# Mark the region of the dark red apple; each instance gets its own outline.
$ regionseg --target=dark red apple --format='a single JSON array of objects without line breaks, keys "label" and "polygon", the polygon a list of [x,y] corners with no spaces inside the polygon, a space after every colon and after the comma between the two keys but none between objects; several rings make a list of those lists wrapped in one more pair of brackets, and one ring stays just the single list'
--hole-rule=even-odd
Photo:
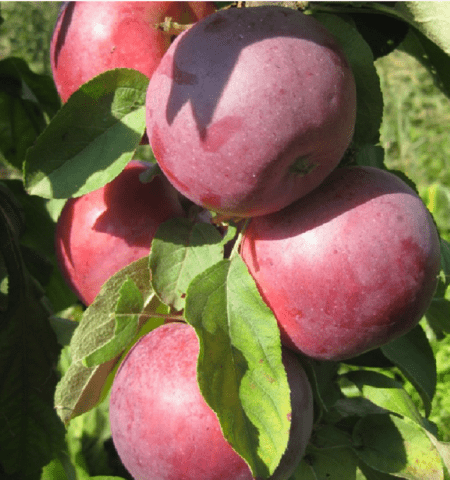
[{"label": "dark red apple", "polygon": [[63,103],[84,83],[106,70],[117,68],[133,68],[150,78],[171,42],[171,35],[156,29],[155,24],[163,22],[166,16],[180,23],[192,23],[216,11],[213,2],[92,2],[68,2],[60,13],[52,36],[50,54],[53,77]]},{"label": "dark red apple", "polygon": [[157,161],[168,178],[179,191],[196,203],[212,210],[235,216],[255,216],[277,211],[313,190],[337,166],[353,136],[356,106],[355,82],[348,62],[337,42],[317,20],[298,11],[276,6],[239,8],[219,11],[200,21],[175,39],[150,81],[146,100],[147,134]]},{"label": "dark red apple", "polygon": [[[252,476],[249,468],[245,462],[231,447],[223,437],[217,416],[205,402],[198,387],[196,370],[199,347],[197,336],[191,326],[181,323],[171,323],[160,327],[140,339],[132,348],[119,368],[113,383],[110,400],[110,422],[113,441],[123,463],[135,479],[146,480],[251,480]],[[271,479],[288,479],[301,458],[311,435],[313,419],[313,401],[311,388],[303,368],[295,356],[286,350],[282,355],[291,389],[292,421],[288,448]]]},{"label": "dark red apple", "polygon": [[321,186],[308,195],[278,213],[252,219],[245,233],[241,247],[241,254],[257,284],[263,298],[275,314],[281,330],[282,343],[313,358],[324,360],[339,360],[348,359],[385,344],[411,330],[419,321],[429,306],[435,290],[440,264],[440,247],[438,235],[431,216],[417,194],[394,174],[370,167],[346,167],[335,170]]},{"label": "dark red apple", "polygon": [[78,198],[68,199],[57,222],[56,233],[56,253],[59,266],[64,277],[73,290],[85,305],[90,305],[107,279],[130,263],[148,254],[153,237],[159,225],[170,218],[185,215],[179,200],[179,195],[163,175],[156,176],[149,184],[140,183],[139,175],[148,169],[149,165],[138,161],[131,161],[120,175],[103,187]]}]

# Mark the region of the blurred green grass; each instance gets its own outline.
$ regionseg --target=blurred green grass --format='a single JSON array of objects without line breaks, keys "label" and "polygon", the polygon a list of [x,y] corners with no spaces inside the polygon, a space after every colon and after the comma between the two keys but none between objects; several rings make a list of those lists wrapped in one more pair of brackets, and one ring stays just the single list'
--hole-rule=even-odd
[{"label": "blurred green grass", "polygon": [[400,51],[394,51],[389,55],[376,61],[376,65],[380,78],[385,103],[383,123],[381,130],[381,140],[386,152],[386,160],[389,167],[402,169],[420,186],[428,185],[434,182],[450,185],[450,166],[445,154],[450,148],[450,138],[448,131],[450,124],[450,100],[434,85],[431,75],[417,60]]},{"label": "blurred green grass", "polygon": [[[420,63],[401,51],[396,51],[376,61],[385,103],[383,121],[381,129],[381,144],[385,150],[385,159],[388,167],[402,170],[415,182],[422,197],[433,214],[443,237],[450,241],[450,162],[446,159],[450,148],[450,100],[434,85],[431,75]],[[0,60],[9,56],[17,56],[25,59],[36,73],[51,74],[49,58],[49,44],[61,2],[2,2],[0,8],[4,22],[0,27]],[[436,355],[438,372],[438,385],[431,418],[439,427],[442,441],[450,441],[450,336],[440,342],[432,339],[432,345]],[[418,405],[421,405],[417,395],[413,394]]]},{"label": "blurred green grass", "polygon": [[375,61],[384,97],[384,113],[381,131],[381,143],[385,150],[385,161],[388,167],[402,170],[415,182],[423,199],[433,214],[441,234],[446,240],[450,240],[450,163],[447,156],[450,151],[450,101],[434,83],[431,74],[415,59],[400,51],[394,51],[389,55]]},{"label": "blurred green grass", "polygon": [[0,28],[0,60],[9,56],[18,56],[26,60],[35,73],[42,73],[51,74],[49,51],[50,40],[58,14],[61,2],[38,2],[26,1],[22,2],[0,1],[0,13],[4,20]]}]

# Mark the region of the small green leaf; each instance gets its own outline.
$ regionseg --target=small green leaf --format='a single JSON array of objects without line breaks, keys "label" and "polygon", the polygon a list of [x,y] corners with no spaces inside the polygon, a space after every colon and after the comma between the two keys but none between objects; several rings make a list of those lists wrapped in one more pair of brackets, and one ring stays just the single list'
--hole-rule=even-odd
[{"label": "small green leaf", "polygon": [[175,218],[163,223],[158,229],[153,240],[150,253],[150,268],[152,272],[152,285],[157,295],[165,304],[173,306],[177,310],[183,310],[185,302],[185,295],[190,282],[195,277],[201,272],[223,259],[223,247],[221,243],[222,237],[215,226],[205,223],[194,223],[187,219]]},{"label": "small green leaf", "polygon": [[222,244],[224,245],[229,242],[233,240],[236,236],[237,232],[237,226],[231,222],[230,222],[226,228],[226,231],[224,236],[222,240]]},{"label": "small green leaf", "polygon": [[408,418],[400,418],[394,415],[370,415],[363,418],[356,424],[353,434],[354,451],[362,461],[374,469],[386,473],[412,480],[443,480],[444,476],[442,463],[438,452],[424,429]]},{"label": "small green leaf", "polygon": [[354,397],[343,398],[339,399],[334,405],[332,410],[338,413],[340,417],[344,419],[348,417],[362,417],[366,416],[370,414],[379,414],[386,413],[386,410],[383,408],[378,406],[368,399],[363,397],[358,396]]},{"label": "small green leaf", "polygon": [[20,229],[20,210],[13,199],[0,190],[0,263],[8,275],[8,283],[6,308],[0,310],[0,436],[1,440],[0,457],[0,471],[4,471],[6,475],[18,478],[37,478],[42,467],[52,459],[62,447],[64,442],[64,428],[52,407],[52,397],[56,382],[56,373],[54,368],[60,351],[55,334],[51,328],[48,320],[49,314],[42,301],[42,289],[29,274],[22,258],[18,235]]},{"label": "small green leaf", "polygon": [[444,51],[448,55],[450,55],[450,5],[446,2],[431,2],[409,1],[395,3],[395,9],[402,17]]},{"label": "small green leaf", "polygon": [[356,474],[357,472],[358,459],[351,449],[338,446],[331,446],[328,448],[316,448],[309,446],[304,457],[291,478],[293,480],[357,480]]},{"label": "small green leaf", "polygon": [[323,449],[334,448],[351,447],[351,435],[345,432],[334,425],[328,424],[318,424],[315,429],[314,433],[313,440],[310,444],[314,449]]},{"label": "small green leaf", "polygon": [[47,117],[52,117],[60,107],[60,101],[53,81],[49,76],[36,74],[31,71],[27,63],[22,59],[11,57],[0,61],[0,155],[14,168],[21,170],[27,149],[33,145],[37,137],[44,129],[47,123]]},{"label": "small green leaf", "polygon": [[[381,13],[377,11],[377,7],[380,8],[378,2],[366,2],[358,4],[356,2],[351,5],[356,7],[353,12],[346,12],[345,15],[351,17],[362,36],[370,46],[375,59],[385,56],[394,51],[405,37],[409,29],[409,24],[390,14],[389,7],[385,7]],[[394,6],[393,1],[390,5]],[[389,10],[388,14],[384,13]]]},{"label": "small green leaf", "polygon": [[406,37],[399,47],[400,50],[417,59],[429,72],[432,76],[437,86],[448,96],[450,96],[450,81],[449,77],[450,69],[450,57],[435,43],[425,35],[415,28],[410,28]]},{"label": "small green leaf", "polygon": [[273,314],[261,298],[254,282],[240,256],[236,256],[231,260],[224,260],[211,267],[192,281],[188,289],[185,312],[186,319],[196,330],[200,343],[200,350],[198,362],[198,379],[201,392],[209,405],[217,414],[225,437],[236,451],[247,461],[254,475],[265,478],[275,470],[286,448],[289,435],[290,392],[285,370],[281,360],[281,347],[277,323]]},{"label": "small green leaf", "polygon": [[[432,215],[441,234],[447,237],[450,232],[450,227],[448,224],[448,219],[450,215],[450,188],[438,182],[434,182],[430,184],[422,186],[419,191],[421,197]],[[448,275],[450,272],[448,270],[449,264],[445,265],[445,259],[444,255],[448,257],[448,244],[445,246],[445,240],[441,239],[441,260],[442,258],[441,270],[447,270]],[[447,287],[450,282],[450,277],[447,278],[445,283]]]},{"label": "small green leaf", "polygon": [[104,72],[85,84],[71,96],[37,140],[35,145],[28,150],[24,166],[25,185],[28,193],[48,198],[67,198],[82,195],[99,188],[114,179],[131,159],[141,139],[145,129],[145,97],[149,79],[138,71],[127,69],[117,69]]},{"label": "small green leaf", "polygon": [[139,174],[139,181],[142,183],[150,183],[156,176],[160,175],[164,175],[158,163],[153,163],[149,168]]},{"label": "small green leaf", "polygon": [[360,462],[358,466],[361,472],[362,477],[357,477],[357,480],[396,480],[400,477],[395,476],[375,470],[370,467],[362,462]]},{"label": "small green leaf", "polygon": [[334,14],[313,14],[336,38],[345,52],[351,66],[355,78],[357,95],[357,113],[354,140],[356,145],[374,144],[378,142],[383,112],[383,99],[378,75],[374,65],[373,55],[369,46],[355,27]]},{"label": "small green leaf", "polygon": [[[55,230],[55,221],[50,215],[47,209],[49,201],[45,199],[28,195],[25,190],[22,181],[16,180],[5,180],[4,183],[20,203],[22,207],[25,220],[26,227],[21,237],[20,242],[23,247],[28,247],[32,250],[31,255],[24,259],[27,267],[40,282],[46,290],[46,294],[52,304],[54,311],[60,311],[74,304],[77,299],[74,293],[72,292],[63,278],[57,263],[54,246]],[[39,267],[36,261],[38,258],[42,258],[49,263],[47,270],[50,266],[50,278],[44,282],[42,274],[46,273],[44,269]]]},{"label": "small green leaf", "polygon": [[413,401],[401,384],[393,379],[374,371],[359,370],[346,373],[344,377],[354,383],[361,392],[364,397],[382,408],[403,416],[406,416],[420,425],[424,426],[422,418]]},{"label": "small green leaf", "polygon": [[446,333],[450,333],[450,301],[444,298],[434,298],[431,303],[425,315],[428,321],[432,324],[434,328],[438,327],[438,329]]},{"label": "small green leaf", "polygon": [[450,283],[450,243],[445,240],[441,238],[440,240],[441,242],[441,269],[442,269],[444,273],[448,283],[446,284],[449,285]]},{"label": "small green leaf", "polygon": [[386,168],[384,162],[384,151],[382,147],[370,144],[366,144],[359,149],[356,155],[356,164],[363,166],[369,166],[382,169]]},{"label": "small green leaf", "polygon": [[55,458],[43,468],[39,480],[56,480],[54,479],[63,480],[90,480],[89,475],[83,471],[84,475],[80,472],[76,472],[75,468],[71,464],[67,457],[64,451],[64,464],[61,458],[57,457]]},{"label": "small green leaf", "polygon": [[[2,85],[6,90],[11,92],[10,88],[12,84],[5,81],[8,78],[10,82],[15,79],[20,85],[20,90],[15,90],[21,98],[28,100],[39,107],[49,118],[53,117],[62,105],[53,80],[50,75],[41,74],[37,74],[32,71],[26,61],[21,58],[15,57],[9,57],[4,59],[0,63],[0,77],[2,77]],[[13,85],[17,86],[16,81]]]},{"label": "small green leaf", "polygon": [[308,374],[309,379],[314,393],[314,397],[317,408],[315,412],[316,417],[320,419],[323,414],[329,411],[332,406],[338,401],[341,396],[341,392],[337,383],[339,364],[340,363],[328,361],[327,362],[319,361],[309,358],[305,358],[303,365]]},{"label": "small green leaf", "polygon": [[450,443],[447,443],[439,441],[436,437],[429,432],[426,432],[429,438],[436,448],[440,455],[443,463],[448,473],[450,473]]},{"label": "small green leaf", "polygon": [[[87,480],[90,480],[93,475],[99,475],[112,474],[109,455],[105,447],[105,442],[111,438],[111,433],[109,419],[109,403],[107,400],[102,402],[90,411],[73,419],[67,429],[66,439],[68,446],[68,460],[72,465],[72,469],[83,470],[91,475],[87,475]],[[59,480],[59,478],[48,479],[51,480]]]},{"label": "small green leaf", "polygon": [[437,377],[435,357],[427,338],[421,326],[417,325],[413,330],[386,345],[381,348],[384,355],[396,365],[417,390],[423,402],[427,417],[431,410],[431,403],[435,393]]},{"label": "small green leaf", "polygon": [[131,278],[127,278],[120,288],[118,301],[115,310],[115,329],[112,338],[97,349],[83,358],[82,362],[86,367],[90,367],[104,363],[115,357],[119,354],[130,344],[137,332],[139,325],[139,315],[143,309],[143,300],[141,292]]},{"label": "small green leaf", "polygon": [[49,318],[50,324],[52,328],[56,335],[58,342],[61,346],[65,346],[69,344],[75,330],[78,325],[78,322],[65,318],[61,318],[53,316]]},{"label": "small green leaf", "polygon": [[123,477],[113,476],[94,476],[93,478],[92,476],[90,480],[124,480]]},{"label": "small green leaf", "polygon": [[[97,404],[111,384],[111,374],[124,351],[130,347],[143,324],[148,323],[155,328],[163,323],[161,319],[151,318],[151,314],[155,312],[159,304],[151,290],[147,257],[143,257],[120,271],[107,281],[93,303],[84,312],[82,319],[73,336],[70,345],[72,357],[72,363],[56,387],[55,398],[55,408],[66,425],[72,418],[89,410]],[[122,317],[120,321],[116,323],[116,312],[129,314]],[[137,313],[143,314],[135,321]]]}]

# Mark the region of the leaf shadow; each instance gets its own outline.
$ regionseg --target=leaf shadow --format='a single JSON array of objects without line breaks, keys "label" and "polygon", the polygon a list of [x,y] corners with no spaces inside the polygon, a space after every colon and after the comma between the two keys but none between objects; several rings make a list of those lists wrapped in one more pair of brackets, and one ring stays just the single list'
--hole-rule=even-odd
[{"label": "leaf shadow", "polygon": [[[299,12],[288,8],[259,7],[250,11],[239,8],[216,12],[197,24],[179,37],[173,55],[166,55],[160,66],[160,72],[173,79],[166,110],[167,123],[171,124],[182,107],[187,103],[191,104],[198,131],[201,139],[207,141],[208,131],[216,108],[244,49],[252,44],[276,37],[289,37],[309,41],[323,46],[334,52],[333,61],[341,65],[344,60],[326,30],[317,33],[317,24],[312,24],[299,17]],[[300,22],[303,28],[298,28]]]}]

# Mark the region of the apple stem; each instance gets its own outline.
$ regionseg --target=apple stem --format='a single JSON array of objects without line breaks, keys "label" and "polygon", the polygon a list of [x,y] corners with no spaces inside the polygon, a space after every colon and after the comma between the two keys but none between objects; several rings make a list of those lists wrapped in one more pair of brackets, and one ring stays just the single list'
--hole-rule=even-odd
[{"label": "apple stem", "polygon": [[[179,314],[173,314],[147,313],[143,312],[139,314],[140,317],[155,318],[161,318],[165,320],[169,320],[176,321],[185,322],[185,319],[183,315]],[[128,312],[123,314],[116,314],[115,316],[117,317],[122,315],[125,316],[129,316]]]},{"label": "apple stem", "polygon": [[252,218],[247,218],[244,223],[242,228],[238,235],[235,245],[234,245],[230,255],[229,258],[230,262],[237,254],[238,256],[239,252],[240,245],[242,241],[243,235],[251,219]]},{"label": "apple stem", "polygon": [[172,17],[165,17],[165,19],[163,22],[155,24],[156,28],[170,35],[178,35],[184,31],[187,30],[193,26],[193,24],[181,24],[173,21]]}]

